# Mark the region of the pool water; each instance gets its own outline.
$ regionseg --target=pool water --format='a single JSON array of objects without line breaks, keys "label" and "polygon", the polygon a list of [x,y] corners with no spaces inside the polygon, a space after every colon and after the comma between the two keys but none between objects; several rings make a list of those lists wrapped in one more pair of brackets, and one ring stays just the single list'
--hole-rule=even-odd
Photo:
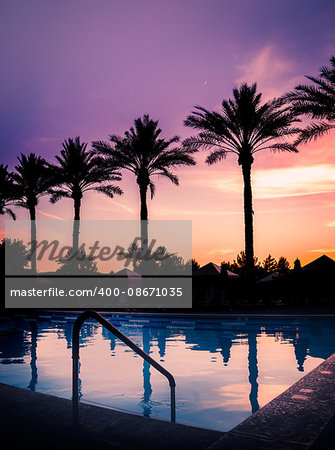
[{"label": "pool water", "polygon": [[[280,319],[242,317],[219,319],[209,319],[166,317],[149,318],[132,315],[103,315],[175,376],[176,382],[176,412],[177,422],[223,431],[229,430],[270,401],[335,352],[335,325],[333,320],[325,320],[301,318]],[[80,400],[156,418],[170,419],[170,393],[168,380],[95,321],[86,321],[82,327],[80,342]],[[72,328],[76,315],[57,315],[32,320],[26,317],[0,319],[0,382],[27,389],[70,399],[72,375],[71,342]]]}]

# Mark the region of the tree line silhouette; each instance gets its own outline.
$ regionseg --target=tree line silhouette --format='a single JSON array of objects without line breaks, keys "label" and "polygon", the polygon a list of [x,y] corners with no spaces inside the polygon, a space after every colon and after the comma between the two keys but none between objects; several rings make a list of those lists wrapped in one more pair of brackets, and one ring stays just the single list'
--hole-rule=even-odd
[{"label": "tree line silhouette", "polygon": [[[180,166],[192,166],[196,164],[194,156],[200,149],[211,150],[206,162],[211,165],[225,159],[228,153],[234,153],[242,170],[244,191],[245,265],[251,280],[255,270],[253,227],[253,213],[251,171],[256,152],[265,150],[297,153],[299,145],[320,137],[335,127],[335,57],[331,56],[329,66],[321,67],[319,77],[306,76],[314,85],[297,85],[293,91],[265,103],[261,102],[262,94],[257,91],[257,85],[244,83],[233,89],[233,97],[222,101],[222,111],[210,111],[198,105],[183,123],[199,133],[180,142],[177,135],[166,141],[160,135],[162,131],[158,126],[158,122],[151,119],[147,114],[136,119],[133,126],[121,136],[111,135],[109,141],[93,141],[91,150],[78,136],[64,141],[56,165],[33,153],[20,155],[14,172],[8,171],[8,166],[0,164],[0,214],[8,214],[15,220],[12,205],[28,209],[31,223],[31,270],[36,273],[36,208],[42,195],[49,195],[51,204],[63,198],[72,198],[74,207],[73,236],[72,244],[74,253],[78,252],[81,203],[85,192],[93,190],[112,198],[116,195],[122,195],[122,190],[116,183],[121,180],[123,169],[133,173],[139,188],[140,202],[141,237],[144,249],[148,241],[148,218],[147,195],[149,190],[153,198],[156,190],[153,176],[163,176],[178,186],[179,180],[173,170]],[[303,114],[314,120],[303,129],[295,126]]]}]

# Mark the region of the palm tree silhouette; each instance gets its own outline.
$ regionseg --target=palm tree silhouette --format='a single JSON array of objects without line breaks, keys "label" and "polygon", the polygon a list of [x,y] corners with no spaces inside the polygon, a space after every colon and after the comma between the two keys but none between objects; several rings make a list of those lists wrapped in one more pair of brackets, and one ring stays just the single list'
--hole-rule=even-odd
[{"label": "palm tree silhouette", "polygon": [[120,173],[116,172],[112,165],[106,168],[101,157],[96,155],[87,149],[87,143],[80,142],[80,137],[73,138],[75,139],[70,138],[62,144],[63,148],[60,153],[60,156],[55,156],[60,166],[54,166],[57,187],[49,188],[50,198],[50,202],[54,203],[63,198],[72,198],[74,202],[73,244],[73,256],[78,253],[79,243],[79,232],[81,203],[84,192],[89,191],[95,191],[100,192],[112,198],[115,194],[121,195],[122,191],[119,187],[110,183],[110,181],[119,181],[121,178]]},{"label": "palm tree silhouette", "polygon": [[31,254],[30,252],[31,268],[32,272],[36,274],[36,209],[40,197],[46,194],[53,182],[52,172],[49,165],[44,158],[37,156],[33,153],[31,153],[27,156],[21,153],[21,158],[18,157],[19,164],[15,166],[16,172],[12,176],[17,188],[19,199],[16,203],[19,206],[29,210],[31,224],[31,228],[30,232],[31,236]]},{"label": "palm tree silhouette", "polygon": [[13,174],[7,171],[8,166],[4,166],[3,164],[0,164],[0,215],[9,214],[14,221],[17,218],[12,209],[7,206],[14,203],[12,202],[17,199],[18,195],[17,187],[15,185],[13,181]]},{"label": "palm tree silhouette", "polygon": [[292,104],[295,111],[299,114],[303,114],[315,119],[320,119],[320,122],[314,122],[302,130],[297,140],[297,143],[306,143],[313,139],[320,137],[335,127],[335,123],[330,123],[335,121],[335,56],[330,57],[330,67],[325,66],[321,67],[319,77],[307,76],[305,77],[316,84],[312,85],[297,85],[294,90],[286,94],[283,98]]},{"label": "palm tree silhouette", "polygon": [[110,136],[111,144],[104,141],[97,141],[93,142],[93,148],[102,155],[106,156],[108,161],[122,169],[126,169],[134,174],[140,191],[140,209],[141,231],[142,248],[146,249],[148,241],[148,221],[147,192],[149,187],[151,194],[152,199],[155,192],[155,185],[152,179],[152,175],[157,175],[167,178],[174,184],[179,185],[178,177],[170,170],[177,166],[186,165],[195,165],[195,161],[191,155],[196,149],[186,149],[178,147],[174,148],[169,148],[171,144],[176,144],[179,140],[179,136],[174,136],[171,140],[166,140],[159,137],[162,131],[158,126],[158,121],[151,120],[148,114],[134,120],[134,126],[124,133],[124,137],[113,135]]},{"label": "palm tree silhouette", "polygon": [[242,170],[244,185],[244,208],[246,268],[247,272],[251,277],[254,265],[253,232],[253,215],[251,177],[251,168],[255,153],[264,150],[298,152],[296,145],[280,140],[300,131],[289,126],[297,120],[289,108],[282,108],[283,101],[278,98],[261,105],[261,93],[257,93],[257,88],[256,84],[249,85],[244,82],[240,87],[233,89],[233,99],[223,100],[221,113],[208,110],[197,105],[192,113],[187,118],[183,124],[201,131],[198,135],[186,139],[183,144],[185,148],[198,150],[200,148],[213,149],[205,161],[210,165],[225,158],[229,152],[237,155],[239,164]]}]

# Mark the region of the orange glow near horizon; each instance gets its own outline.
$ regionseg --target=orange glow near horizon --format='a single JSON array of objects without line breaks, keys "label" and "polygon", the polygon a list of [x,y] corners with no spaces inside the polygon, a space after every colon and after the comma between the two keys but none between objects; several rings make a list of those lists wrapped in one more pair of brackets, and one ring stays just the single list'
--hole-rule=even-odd
[{"label": "orange glow near horizon", "polygon": [[[252,175],[253,189],[255,253],[261,262],[269,254],[278,259],[281,255],[287,257],[292,267],[295,258],[299,257],[303,265],[325,254],[335,259],[335,242],[334,238],[335,224],[335,142],[334,133],[308,145],[302,147],[299,154],[272,154],[266,151],[256,154]],[[180,179],[180,186],[176,187],[164,179],[157,179],[157,193],[152,201],[148,195],[149,217],[153,220],[172,220],[179,219],[192,220],[193,246],[193,256],[202,266],[210,261],[218,264],[222,261],[232,261],[240,251],[244,249],[243,188],[241,170],[232,154],[224,161],[209,167],[205,163],[206,152],[200,152],[197,156],[197,166],[176,171]],[[136,182],[126,171],[120,185],[124,191],[123,196],[110,199],[100,194],[94,193],[85,194],[81,211],[83,220],[136,220],[139,215],[139,197]],[[37,209],[37,220],[50,219],[57,221],[71,219],[73,214],[72,200],[64,200],[54,205],[50,205],[47,198],[42,198]],[[26,210],[16,208],[17,219],[28,219],[28,214]]]}]

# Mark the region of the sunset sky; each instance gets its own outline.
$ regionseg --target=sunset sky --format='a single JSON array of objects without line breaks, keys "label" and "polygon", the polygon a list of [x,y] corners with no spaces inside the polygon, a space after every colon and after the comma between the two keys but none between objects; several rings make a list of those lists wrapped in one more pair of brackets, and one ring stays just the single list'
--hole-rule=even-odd
[{"label": "sunset sky", "polygon": [[[207,0],[140,0],[57,0],[12,0],[0,4],[0,97],[0,138],[1,160],[13,170],[18,153],[36,152],[52,163],[64,139],[79,135],[84,142],[107,138],[111,134],[121,134],[131,126],[135,118],[147,113],[158,122],[166,139],[178,134],[183,139],[192,134],[192,130],[184,127],[183,121],[196,104],[212,109],[219,109],[222,99],[232,97],[232,88],[243,82],[257,82],[264,100],[283,94],[305,80],[304,75],[318,75],[321,65],[329,65],[329,58],[335,54],[335,4],[333,0],[284,0],[273,2],[266,0]],[[297,256],[304,264],[325,253],[335,259],[335,132],[301,148],[299,154],[272,154],[268,152],[257,153],[253,167],[255,253],[261,261],[270,253],[274,257],[286,256],[292,265]],[[210,167],[205,164],[206,151],[197,155],[198,166],[177,170],[180,180],[179,188],[164,179],[158,181],[156,196],[149,204],[149,219],[185,219],[193,221],[193,255],[201,264],[233,260],[244,247],[242,176],[235,155],[228,156],[227,160]],[[89,194],[83,200],[82,219],[136,219],[139,215],[139,196],[135,178],[125,172],[121,186],[124,196],[111,199],[98,194]],[[38,207],[38,219],[71,219],[73,212],[72,201],[63,200],[52,206],[44,197]],[[17,210],[18,219],[28,219],[27,210]]]}]

